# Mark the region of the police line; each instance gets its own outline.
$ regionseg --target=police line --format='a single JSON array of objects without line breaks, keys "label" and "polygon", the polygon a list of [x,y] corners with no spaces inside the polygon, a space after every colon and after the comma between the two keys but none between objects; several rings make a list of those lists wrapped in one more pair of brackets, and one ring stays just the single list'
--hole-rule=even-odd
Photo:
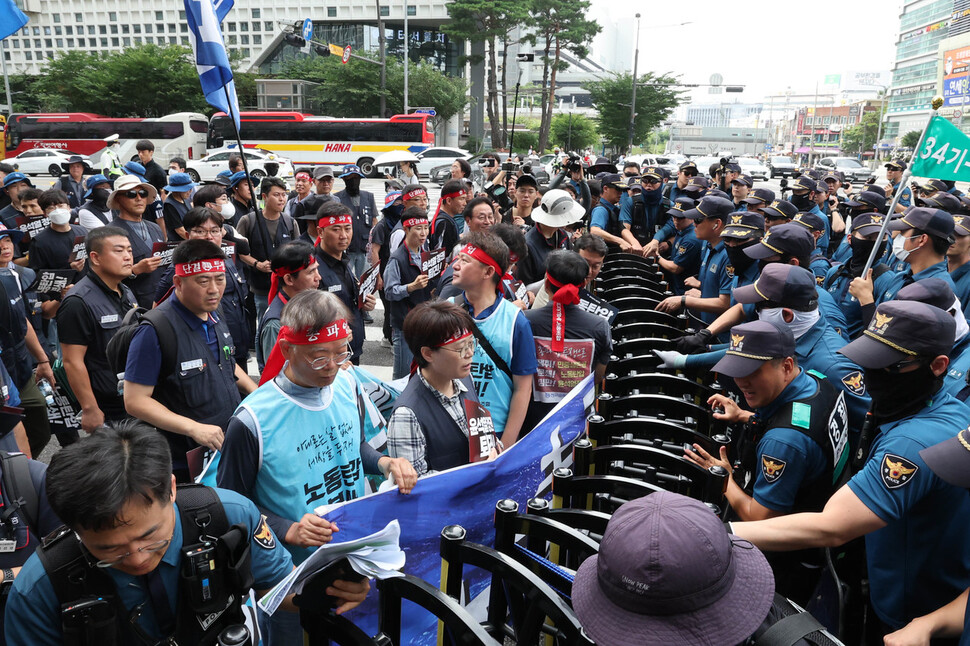
[{"label": "police line", "polygon": [[[456,524],[465,527],[469,541],[492,545],[494,541],[492,518],[495,503],[502,498],[515,499],[523,509],[529,498],[550,495],[553,469],[571,465],[571,444],[585,431],[587,411],[594,401],[593,375],[589,375],[527,435],[493,461],[470,464],[421,478],[410,495],[401,495],[395,490],[380,492],[326,509],[325,517],[340,526],[334,540],[343,541],[363,537],[397,519],[401,525],[400,544],[408,556],[404,571],[436,585],[440,583],[439,535],[445,526]],[[414,608],[402,616],[401,643],[417,646],[436,643],[437,621],[432,615]],[[377,634],[377,595],[370,595],[365,603],[347,616],[369,634]],[[473,599],[488,587],[484,573],[470,569],[465,577],[469,598]]]}]

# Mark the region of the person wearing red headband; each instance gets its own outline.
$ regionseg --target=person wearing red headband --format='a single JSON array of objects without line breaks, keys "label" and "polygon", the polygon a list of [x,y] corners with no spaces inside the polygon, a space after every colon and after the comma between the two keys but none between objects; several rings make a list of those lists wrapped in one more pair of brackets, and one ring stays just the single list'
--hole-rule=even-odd
[{"label": "person wearing red headband", "polygon": [[[419,476],[470,463],[474,451],[480,459],[483,447],[479,434],[469,431],[473,422],[477,430],[485,424],[470,375],[473,358],[477,343],[471,330],[475,324],[464,309],[448,301],[432,301],[417,305],[404,320],[404,337],[414,356],[418,368],[395,403],[387,428],[388,451],[391,456],[409,459]],[[489,448],[491,434],[485,438],[485,448]]]},{"label": "person wearing red headband", "polygon": [[575,251],[556,250],[547,256],[544,289],[549,295],[551,301],[543,307],[524,312],[533,332],[538,366],[533,385],[533,395],[525,425],[528,429],[539,421],[583,379],[593,371],[598,382],[603,379],[612,349],[611,331],[608,319],[580,308],[581,295],[589,273],[589,264]]},{"label": "person wearing red headband", "polygon": [[386,297],[389,303],[387,315],[390,319],[394,352],[393,379],[398,379],[409,374],[411,369],[412,355],[402,333],[405,316],[417,305],[431,298],[432,287],[429,283],[429,277],[422,267],[421,253],[428,250],[425,242],[428,237],[429,227],[426,213],[417,207],[411,207],[402,214],[401,224],[405,234],[404,242],[390,256],[383,277]]},{"label": "person wearing red headband", "polygon": [[227,423],[241,399],[240,394],[255,390],[256,385],[235,361],[231,334],[221,317],[216,314],[226,285],[225,254],[214,243],[204,240],[186,240],[175,249],[171,260],[175,267],[174,296],[157,307],[171,328],[166,336],[175,338],[174,366],[163,365],[159,337],[154,325],[140,325],[131,340],[124,375],[124,402],[127,413],[158,428],[167,439],[172,450],[173,467],[180,482],[190,482],[186,453],[200,446],[215,450],[221,447]]},{"label": "person wearing red headband", "polygon": [[306,200],[311,194],[313,186],[313,181],[310,168],[303,167],[298,169],[294,176],[295,186],[295,191],[290,193],[283,212],[295,219],[299,216],[295,211],[296,206]]},{"label": "person wearing red headband", "polygon": [[473,359],[472,376],[480,402],[491,414],[495,430],[505,446],[511,446],[518,438],[531,397],[532,377],[536,370],[535,348],[531,329],[521,310],[499,293],[500,282],[509,265],[509,248],[497,236],[472,233],[467,237],[465,245],[459,249],[458,257],[454,265],[453,284],[464,292],[454,300],[471,314],[477,327],[479,344]]},{"label": "person wearing red headband", "polygon": [[335,294],[352,314],[349,323],[352,333],[351,348],[353,352],[353,363],[358,365],[365,336],[363,314],[372,311],[376,305],[376,298],[373,294],[369,295],[360,303],[357,276],[351,269],[346,251],[350,245],[354,233],[353,217],[350,210],[344,204],[335,201],[325,204],[318,213],[319,217],[317,223],[318,235],[315,252],[319,265],[318,270],[321,276],[320,289]]},{"label": "person wearing red headband", "polygon": [[299,292],[309,289],[318,289],[320,281],[320,274],[312,245],[301,241],[294,241],[283,245],[275,251],[271,259],[273,272],[271,280],[270,303],[259,324],[257,334],[256,357],[259,370],[263,370],[266,360],[276,343],[280,327],[280,316],[283,308],[289,300]]},{"label": "person wearing red headband", "polygon": [[431,221],[429,244],[430,249],[445,248],[450,256],[464,228],[463,211],[467,202],[467,196],[462,180],[452,179],[445,183],[442,189],[437,211]]}]

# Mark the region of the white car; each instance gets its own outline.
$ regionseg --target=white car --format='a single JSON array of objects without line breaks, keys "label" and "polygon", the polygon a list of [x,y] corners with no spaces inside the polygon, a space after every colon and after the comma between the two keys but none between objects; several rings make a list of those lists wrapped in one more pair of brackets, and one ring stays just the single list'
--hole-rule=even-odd
[{"label": "white car", "polygon": [[742,173],[749,174],[755,179],[767,180],[770,175],[770,170],[761,162],[757,158],[741,157],[736,160],[741,167]]},{"label": "white car", "polygon": [[431,147],[416,155],[419,160],[417,164],[419,176],[428,176],[432,169],[444,165],[449,165],[456,159],[468,159],[472,156],[468,150],[452,147]]},{"label": "white car", "polygon": [[[65,172],[61,166],[70,157],[79,154],[66,150],[55,150],[43,148],[36,148],[22,153],[16,156],[5,159],[5,163],[13,165],[21,172],[29,176],[34,176],[40,174],[47,174],[57,177]],[[85,155],[80,155],[87,164],[91,167],[91,159]]]},{"label": "white car", "polygon": [[[219,173],[229,169],[228,162],[230,155],[239,151],[236,146],[211,150],[208,155],[198,160],[193,160],[188,163],[186,171],[190,176],[193,182],[213,181]],[[285,181],[293,181],[294,169],[290,160],[270,151],[259,149],[246,149],[245,154],[246,162],[253,180],[260,180],[268,175],[265,166],[272,163],[278,164],[279,168],[275,175]]]}]

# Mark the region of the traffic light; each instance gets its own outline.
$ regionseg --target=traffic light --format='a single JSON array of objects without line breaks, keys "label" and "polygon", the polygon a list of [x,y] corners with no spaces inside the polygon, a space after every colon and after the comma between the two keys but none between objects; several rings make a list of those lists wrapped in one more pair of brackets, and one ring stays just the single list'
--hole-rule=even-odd
[{"label": "traffic light", "polygon": [[522,62],[533,62],[535,57],[534,53],[519,53],[516,57],[516,61],[521,63]]},{"label": "traffic light", "polygon": [[330,56],[331,54],[330,50],[328,45],[324,45],[320,44],[314,46],[314,50],[319,56],[324,57]]},{"label": "traffic light", "polygon": [[299,48],[306,47],[306,40],[299,35],[295,33],[286,33],[284,36],[284,40],[286,44]]}]

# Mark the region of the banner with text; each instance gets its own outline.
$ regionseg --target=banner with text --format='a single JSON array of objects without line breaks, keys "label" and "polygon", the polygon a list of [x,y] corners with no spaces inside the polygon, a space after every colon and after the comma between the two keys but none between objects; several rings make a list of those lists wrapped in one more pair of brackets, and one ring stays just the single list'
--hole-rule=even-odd
[{"label": "banner with text", "polygon": [[946,119],[934,114],[927,127],[923,141],[911,164],[912,176],[957,181],[970,181],[970,138]]}]

